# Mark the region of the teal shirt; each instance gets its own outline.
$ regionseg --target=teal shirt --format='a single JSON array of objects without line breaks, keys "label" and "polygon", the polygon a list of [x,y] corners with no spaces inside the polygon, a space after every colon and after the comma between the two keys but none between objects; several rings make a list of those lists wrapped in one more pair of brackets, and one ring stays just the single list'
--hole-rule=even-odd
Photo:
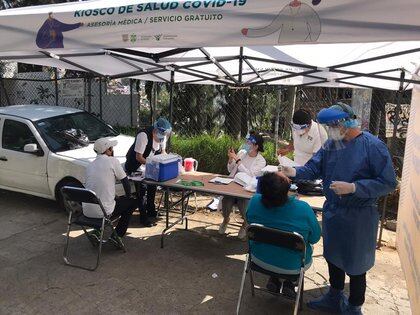
[{"label": "teal shirt", "polygon": [[[298,200],[293,197],[289,197],[288,203],[280,207],[268,208],[263,205],[260,194],[256,194],[252,198],[249,203],[246,214],[248,223],[254,223],[261,224],[268,227],[301,234],[304,238],[306,242],[306,260],[305,264],[311,263],[313,250],[310,244],[315,244],[320,240],[321,232],[320,226],[312,209],[306,202]],[[282,248],[271,245],[258,243],[251,241],[250,245],[252,255],[263,262],[279,268],[290,270],[298,270],[300,267],[300,255],[292,250]]]}]

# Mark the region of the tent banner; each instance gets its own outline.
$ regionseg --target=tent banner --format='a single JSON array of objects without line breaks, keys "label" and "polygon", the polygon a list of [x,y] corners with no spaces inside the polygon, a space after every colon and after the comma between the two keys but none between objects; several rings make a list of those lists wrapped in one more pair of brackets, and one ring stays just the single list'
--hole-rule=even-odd
[{"label": "tent banner", "polygon": [[397,238],[397,246],[401,262],[401,265],[404,272],[411,304],[411,309],[413,314],[420,314],[420,253],[419,249],[420,231],[420,86],[416,85],[413,90],[410,116],[407,135],[401,189],[398,213]]},{"label": "tent banner", "polygon": [[78,2],[4,10],[0,12],[0,51],[30,51],[52,49],[148,47],[184,47],[271,45],[313,43],[340,43],[420,40],[420,8],[418,0],[397,1],[393,0],[262,0],[188,0],[154,1],[150,2],[143,0],[95,0],[84,2]]}]

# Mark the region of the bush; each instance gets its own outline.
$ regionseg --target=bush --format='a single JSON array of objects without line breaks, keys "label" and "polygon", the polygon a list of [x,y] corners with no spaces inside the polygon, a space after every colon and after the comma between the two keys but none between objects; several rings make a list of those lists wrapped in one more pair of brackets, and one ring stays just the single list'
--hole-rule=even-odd
[{"label": "bush", "polygon": [[[221,174],[227,174],[227,153],[229,148],[234,148],[237,152],[243,142],[242,140],[239,141],[229,136],[225,135],[217,137],[206,134],[198,135],[189,137],[176,135],[175,134],[171,136],[171,147],[170,151],[178,154],[184,158],[191,157],[195,158],[199,162],[199,171]],[[266,160],[268,165],[277,165],[278,163],[275,151],[275,146],[273,142],[265,141],[264,146],[265,151],[262,154]],[[116,130],[121,133],[132,136],[136,136],[136,128],[131,128],[115,127]]]},{"label": "bush", "polygon": [[[200,135],[192,137],[184,137],[175,135],[171,137],[171,151],[180,155],[184,158],[190,157],[194,158],[199,162],[199,171],[222,174],[227,174],[227,153],[229,148],[234,148],[237,152],[243,141],[239,141],[225,135],[217,138],[207,135]],[[274,143],[269,142],[265,142],[264,147],[265,151],[263,154],[268,164],[277,165],[277,159],[275,153]]]}]

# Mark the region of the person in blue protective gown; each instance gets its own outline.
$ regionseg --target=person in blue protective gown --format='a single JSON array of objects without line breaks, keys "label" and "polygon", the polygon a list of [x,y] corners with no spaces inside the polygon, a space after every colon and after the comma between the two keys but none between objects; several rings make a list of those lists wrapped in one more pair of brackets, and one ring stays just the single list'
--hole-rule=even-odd
[{"label": "person in blue protective gown", "polygon": [[83,23],[68,24],[60,22],[54,18],[52,13],[49,13],[49,17],[43,24],[39,30],[37,34],[36,41],[37,46],[42,49],[53,48],[64,48],[63,38],[63,32],[71,31],[80,27],[83,26]]},{"label": "person in blue protective gown", "polygon": [[[335,313],[352,314],[362,314],[361,309],[365,299],[366,281],[366,272],[374,266],[376,241],[379,217],[377,209],[377,198],[385,195],[394,190],[397,184],[396,177],[389,152],[385,144],[380,140],[368,132],[360,130],[356,117],[351,107],[342,103],[320,111],[318,115],[318,121],[326,126],[329,138],[321,149],[302,167],[284,167],[283,172],[286,176],[304,180],[322,179],[326,201],[323,208],[323,234],[324,256],[328,264],[330,281],[330,288],[328,293],[317,300],[308,302],[308,308]],[[348,301],[343,292],[346,273],[350,278],[350,295]]]}]

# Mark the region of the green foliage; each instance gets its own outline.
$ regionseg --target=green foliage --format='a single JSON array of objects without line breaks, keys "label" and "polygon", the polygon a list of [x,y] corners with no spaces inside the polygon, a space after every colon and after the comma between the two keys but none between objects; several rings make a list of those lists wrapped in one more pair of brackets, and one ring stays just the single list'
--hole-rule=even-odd
[{"label": "green foliage", "polygon": [[[241,146],[242,142],[225,135],[216,138],[209,135],[199,135],[192,137],[174,136],[171,137],[171,152],[174,152],[180,155],[184,158],[189,157],[195,158],[199,163],[199,171],[223,174],[227,174],[227,153],[229,148],[234,148],[236,151]],[[273,142],[265,142],[265,151],[262,155],[266,158],[267,164],[276,165],[277,161],[275,153],[275,147]]]}]

